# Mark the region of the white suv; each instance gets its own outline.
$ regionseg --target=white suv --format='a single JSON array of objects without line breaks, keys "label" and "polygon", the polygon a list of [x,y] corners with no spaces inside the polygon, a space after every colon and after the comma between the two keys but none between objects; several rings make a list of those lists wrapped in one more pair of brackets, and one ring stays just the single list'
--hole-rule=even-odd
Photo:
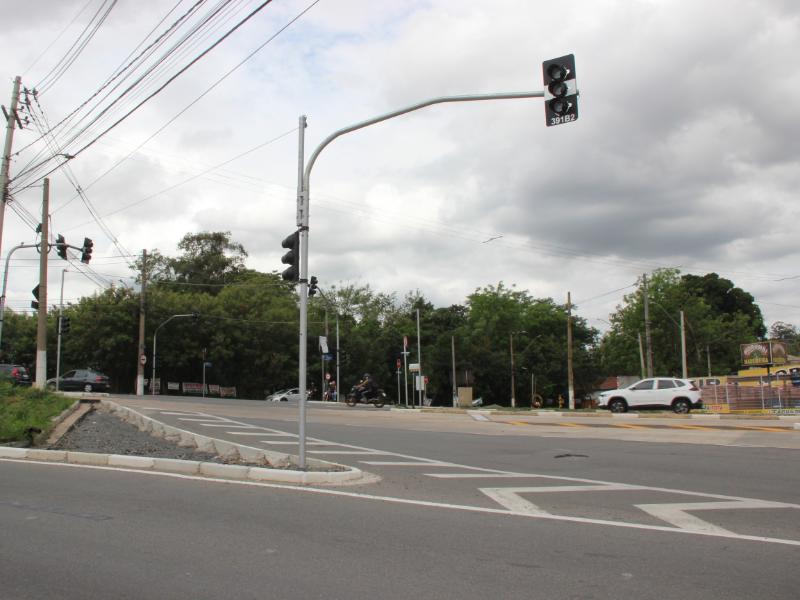
[{"label": "white suv", "polygon": [[608,408],[611,412],[624,413],[630,408],[670,408],[676,413],[687,413],[693,408],[702,408],[701,392],[691,381],[680,379],[661,377],[644,379],[628,387],[600,393],[597,404],[599,408]]}]

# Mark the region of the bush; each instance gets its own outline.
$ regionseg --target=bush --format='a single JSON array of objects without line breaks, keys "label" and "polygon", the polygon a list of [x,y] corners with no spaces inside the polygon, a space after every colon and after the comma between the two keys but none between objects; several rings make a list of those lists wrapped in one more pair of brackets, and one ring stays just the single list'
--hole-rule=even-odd
[{"label": "bush", "polygon": [[14,386],[6,382],[0,382],[0,443],[15,442],[23,441],[29,438],[31,430],[40,430],[47,433],[53,426],[52,419],[72,404],[74,400],[64,396],[35,388]]}]

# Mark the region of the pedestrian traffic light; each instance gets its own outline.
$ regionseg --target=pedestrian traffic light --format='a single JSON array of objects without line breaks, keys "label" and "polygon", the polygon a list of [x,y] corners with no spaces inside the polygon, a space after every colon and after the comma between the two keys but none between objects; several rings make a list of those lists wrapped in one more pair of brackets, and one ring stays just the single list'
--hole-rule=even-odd
[{"label": "pedestrian traffic light", "polygon": [[574,55],[570,54],[565,56],[543,62],[543,76],[545,88],[544,98],[545,102],[546,126],[553,126],[577,120],[578,116],[578,93],[576,79]]},{"label": "pedestrian traffic light", "polygon": [[308,297],[312,297],[317,293],[318,289],[318,280],[316,276],[311,276],[310,281],[309,279]]},{"label": "pedestrian traffic light", "polygon": [[83,244],[82,251],[81,262],[87,264],[90,262],[93,249],[93,241],[89,238],[85,238]]},{"label": "pedestrian traffic light", "polygon": [[61,316],[60,319],[60,332],[63,334],[68,333],[70,330],[70,318],[66,316]]},{"label": "pedestrian traffic light", "polygon": [[289,250],[281,258],[281,263],[289,265],[282,273],[282,279],[288,281],[297,282],[299,278],[300,239],[300,232],[296,231],[283,240],[281,246]]},{"label": "pedestrian traffic light", "polygon": [[58,256],[67,261],[67,245],[64,236],[58,233],[56,240],[56,244],[57,252]]},{"label": "pedestrian traffic light", "polygon": [[31,301],[30,307],[34,309],[38,309],[39,307],[39,295],[40,285],[38,284],[32,289],[32,293],[35,298],[35,300]]}]

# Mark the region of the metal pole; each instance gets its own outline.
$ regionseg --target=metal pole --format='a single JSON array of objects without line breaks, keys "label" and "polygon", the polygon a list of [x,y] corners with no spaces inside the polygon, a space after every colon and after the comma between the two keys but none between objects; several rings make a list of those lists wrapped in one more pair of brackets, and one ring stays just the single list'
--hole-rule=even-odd
[{"label": "metal pole", "polygon": [[299,444],[298,455],[300,469],[304,470],[306,466],[306,385],[307,353],[307,285],[308,263],[308,246],[309,202],[307,181],[304,177],[304,134],[306,126],[306,115],[299,117],[298,161],[297,222],[300,231],[299,242],[300,247],[299,299],[299,367],[298,380],[299,395],[298,440]]},{"label": "metal pole", "polygon": [[144,383],[145,363],[143,359],[146,360],[145,349],[145,332],[146,310],[146,289],[147,267],[147,254],[146,249],[142,249],[142,268],[139,309],[139,335],[137,365],[136,392],[137,396],[144,396]]},{"label": "metal pole", "polygon": [[683,379],[686,379],[688,376],[688,370],[686,350],[685,322],[683,309],[680,312],[680,322],[681,344],[682,372]]},{"label": "metal pole", "polygon": [[60,367],[62,334],[63,316],[63,303],[64,285],[65,273],[69,270],[65,268],[66,269],[62,269],[61,284],[58,321],[57,344],[56,375],[56,380],[55,388],[57,392],[59,389]]},{"label": "metal pole", "polygon": [[203,348],[202,357],[203,364],[202,367],[202,398],[205,398],[206,376],[206,348]]},{"label": "metal pole", "polygon": [[514,332],[510,332],[510,350],[511,378],[511,407],[514,408],[516,407],[515,398],[515,386],[514,363],[513,338]]},{"label": "metal pole", "polygon": [[568,406],[570,410],[574,410],[575,408],[574,382],[573,369],[573,340],[572,338],[571,297],[570,291],[567,294],[567,360],[568,382]]},{"label": "metal pole", "polygon": [[4,221],[4,214],[7,201],[7,192],[9,180],[10,161],[14,130],[17,119],[17,110],[19,98],[19,91],[21,83],[21,76],[16,76],[13,84],[10,108],[7,115],[5,140],[2,161],[0,164],[0,250],[2,247],[2,240]]},{"label": "metal pole", "polygon": [[708,376],[711,377],[711,362],[709,345],[708,344],[706,348],[707,354],[707,362]]},{"label": "metal pole", "polygon": [[339,319],[338,308],[337,306],[336,323],[336,377],[335,386],[334,390],[336,395],[336,400],[338,403],[339,397],[340,373],[340,354],[339,331]]},{"label": "metal pole", "polygon": [[[405,405],[407,409],[409,405],[408,398],[408,375],[407,358],[408,354],[407,347],[404,342],[403,358],[404,366],[404,389]],[[404,340],[405,343],[405,337]]]},{"label": "metal pole", "polygon": [[643,277],[644,307],[645,333],[647,364],[647,377],[653,377],[653,357],[649,310],[649,298],[646,273]]},{"label": "metal pole", "polygon": [[2,289],[2,295],[0,295],[0,348],[2,343],[2,335],[6,302],[6,294],[9,266],[9,264],[12,253],[21,248],[36,247],[38,244],[26,244],[22,243],[14,247],[9,251],[6,259]]},{"label": "metal pole", "polygon": [[452,399],[453,407],[457,406],[458,393],[457,389],[456,372],[455,351],[454,336],[451,336],[451,342],[452,364],[453,390],[453,395]]},{"label": "metal pole", "polygon": [[424,373],[422,365],[421,354],[420,318],[419,309],[416,309],[417,331],[418,360],[419,364],[419,371],[417,376],[417,380],[420,384],[418,387],[420,388],[419,403],[421,409],[423,405],[424,383]]},{"label": "metal pole", "polygon": [[43,185],[40,260],[39,287],[37,334],[36,368],[35,387],[42,389],[46,387],[47,371],[46,351],[47,345],[47,260],[49,248],[49,178],[44,178]]},{"label": "metal pole", "polygon": [[299,133],[299,162],[298,203],[298,223],[300,230],[301,273],[299,278],[300,288],[300,362],[299,368],[300,392],[300,418],[299,429],[300,451],[300,467],[305,468],[305,377],[306,355],[305,343],[307,319],[307,305],[306,301],[307,283],[306,279],[308,259],[308,234],[310,195],[310,174],[317,159],[324,148],[337,138],[343,135],[395,117],[437,104],[476,101],[544,97],[544,91],[519,92],[452,96],[444,96],[431,99],[363,121],[335,131],[322,141],[310,156],[303,171],[303,156],[304,130],[306,126],[306,116],[300,116]]},{"label": "metal pole", "polygon": [[156,360],[157,334],[160,329],[172,320],[176,318],[181,318],[190,317],[195,318],[197,313],[192,313],[190,314],[181,314],[173,315],[168,318],[157,327],[154,332],[153,341],[152,360],[153,364],[152,368],[151,389],[151,395],[155,396]]}]

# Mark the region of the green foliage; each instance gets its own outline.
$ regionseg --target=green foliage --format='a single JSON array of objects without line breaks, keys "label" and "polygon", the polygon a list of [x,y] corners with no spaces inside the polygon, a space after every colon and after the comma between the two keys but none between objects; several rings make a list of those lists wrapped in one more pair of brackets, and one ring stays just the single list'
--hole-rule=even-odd
[{"label": "green foliage", "polygon": [[[763,338],[765,329],[761,313],[752,296],[714,273],[703,276],[683,275],[676,269],[662,269],[653,273],[648,283],[654,370],[655,374],[680,376],[682,372],[681,359],[680,312],[683,311],[686,325],[687,359],[689,375],[707,374],[709,356],[713,374],[727,374],[739,368],[739,344]],[[600,349],[603,371],[608,375],[627,374],[639,374],[641,370],[638,340],[639,333],[644,338],[644,298],[641,286],[636,292],[625,296],[624,302],[611,317],[612,328],[603,338]]]},{"label": "green foliage", "polygon": [[28,436],[27,432],[33,427],[47,433],[52,427],[52,417],[56,416],[71,405],[75,401],[62,395],[28,387],[13,386],[9,383],[0,380],[0,443],[12,442],[25,440]]}]

